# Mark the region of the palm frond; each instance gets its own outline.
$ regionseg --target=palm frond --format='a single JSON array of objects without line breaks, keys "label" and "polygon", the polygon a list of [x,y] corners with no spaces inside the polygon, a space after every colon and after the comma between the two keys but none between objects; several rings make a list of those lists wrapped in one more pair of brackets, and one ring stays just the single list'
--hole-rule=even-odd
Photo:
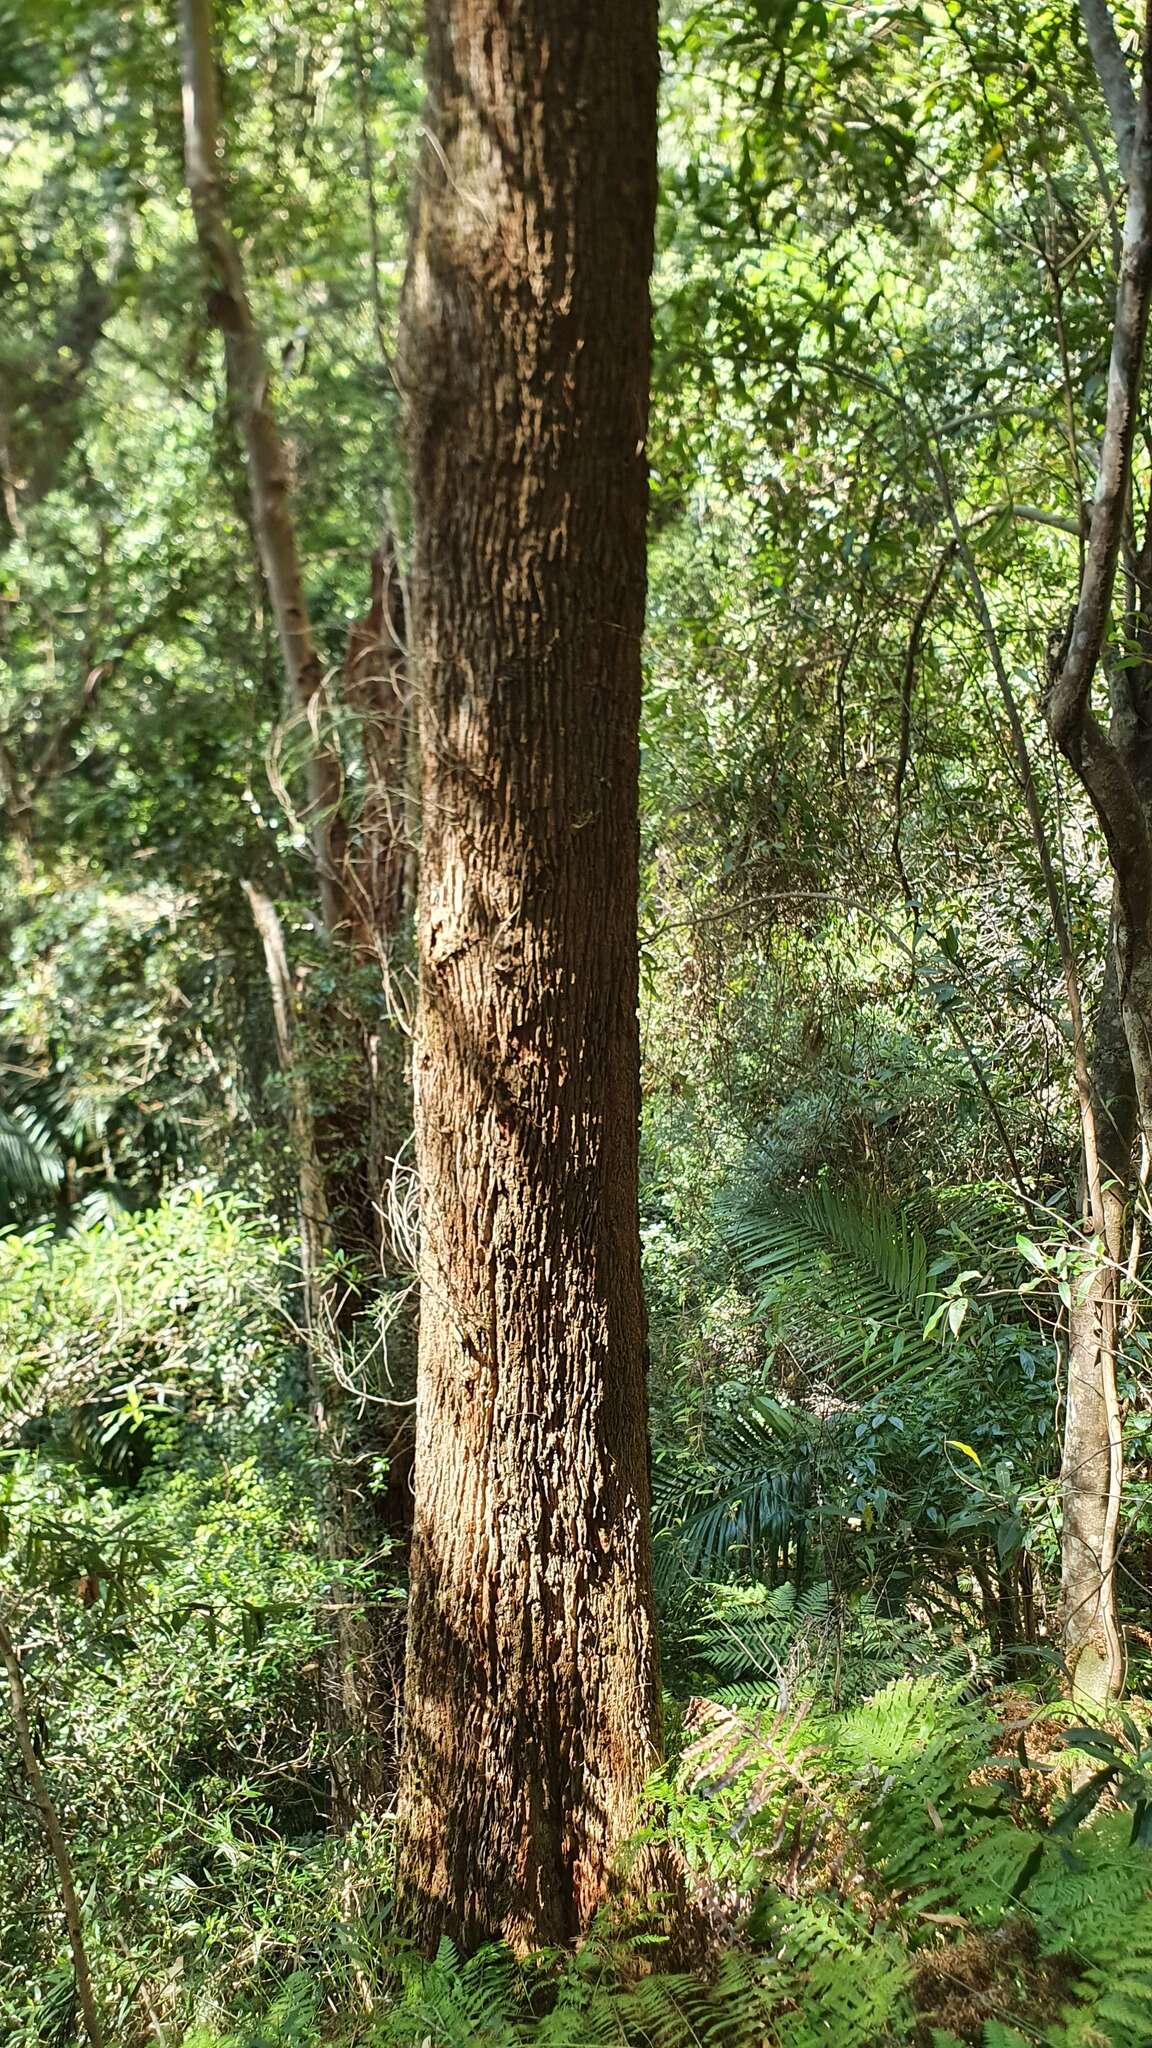
[{"label": "palm frond", "polygon": [[18,1103],[0,1108],[0,1201],[41,1196],[58,1186],[64,1174],[64,1161],[47,1125],[27,1104]]},{"label": "palm frond", "polygon": [[673,1534],[678,1551],[692,1573],[705,1577],[722,1572],[733,1555],[740,1553],[754,1574],[772,1578],[782,1552],[792,1543],[804,1544],[806,1519],[812,1501],[814,1448],[812,1418],[766,1395],[754,1395],[741,1410],[730,1413],[716,1431],[707,1470],[656,1463],[653,1475],[654,1520],[657,1531]]},{"label": "palm frond", "polygon": [[740,1266],[766,1309],[798,1295],[820,1316],[821,1369],[829,1391],[847,1401],[908,1386],[938,1370],[941,1342],[924,1337],[924,1326],[934,1299],[927,1242],[922,1231],[907,1215],[870,1191],[815,1187],[782,1202],[770,1212],[748,1215],[732,1230],[732,1247]]}]

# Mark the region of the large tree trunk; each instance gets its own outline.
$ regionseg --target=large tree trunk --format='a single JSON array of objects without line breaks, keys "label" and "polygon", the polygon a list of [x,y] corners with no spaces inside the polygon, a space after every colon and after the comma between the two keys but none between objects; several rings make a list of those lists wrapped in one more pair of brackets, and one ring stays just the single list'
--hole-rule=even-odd
[{"label": "large tree trunk", "polygon": [[1090,1220],[1094,1265],[1086,1284],[1075,1293],[1069,1313],[1064,1439],[1061,1478],[1063,1515],[1061,1605],[1062,1639],[1071,1691],[1086,1703],[1102,1706],[1122,1689],[1125,1675],[1124,1643],[1117,1613],[1115,1571],[1123,1473],[1123,1447],[1116,1372],[1120,1301],[1137,1111],[1133,1072],[1122,1012],[1115,948],[1110,936],[1109,954],[1096,1020],[1091,1064],[1092,1102],[1098,1183],[1086,1190],[1085,1210]]},{"label": "large tree trunk", "polygon": [[644,1783],[659,1750],[657,1656],[651,1599],[644,1320],[638,1241],[637,816],[640,647],[644,619],[649,277],[654,212],[657,53],[655,0],[432,0],[427,127],[406,299],[402,368],[411,404],[416,553],[414,592],[424,831],[419,913],[421,1009],[415,1065],[417,1156],[422,1192],[422,1294],[416,1476],[399,1867],[405,1909],[423,1941],[447,1932],[467,1947],[496,1934],[520,1946],[578,1935],[603,1899],[618,1850],[640,1820]]}]

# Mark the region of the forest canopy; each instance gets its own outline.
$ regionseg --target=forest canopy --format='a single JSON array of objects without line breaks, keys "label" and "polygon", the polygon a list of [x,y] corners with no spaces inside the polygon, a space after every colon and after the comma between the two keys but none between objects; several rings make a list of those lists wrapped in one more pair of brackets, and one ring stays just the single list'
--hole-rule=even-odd
[{"label": "forest canopy", "polygon": [[0,2040],[17,2048],[464,2048],[887,2048],[1143,2048],[1152,2036],[1152,1520],[1148,1179],[1152,1117],[1152,30],[1116,0],[663,0],[505,0],[0,0],[0,1665]]}]

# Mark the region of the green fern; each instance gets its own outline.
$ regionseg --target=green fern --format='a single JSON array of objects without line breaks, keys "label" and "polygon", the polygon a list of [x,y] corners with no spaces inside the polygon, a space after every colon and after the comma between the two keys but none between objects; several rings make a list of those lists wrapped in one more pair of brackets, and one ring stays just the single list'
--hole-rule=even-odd
[{"label": "green fern", "polygon": [[845,1715],[745,1715],[711,1702],[696,1703],[677,1783],[670,1788],[670,1831],[683,1850],[698,1901],[714,1910],[719,1946],[714,1966],[699,1973],[663,1970],[659,1946],[597,1927],[581,1949],[521,1959],[495,1945],[465,1960],[446,1941],[429,1962],[387,1941],[375,1962],[371,2012],[313,1998],[306,1978],[291,1979],[260,2019],[234,2027],[226,2044],[195,2036],[196,2048],[320,2048],[320,2041],[376,2048],[914,2048],[1146,2048],[1152,2037],[1152,1853],[1132,1841],[1129,1814],[1096,1812],[1069,1841],[1033,1825],[994,1746],[995,1727],[985,1704],[958,1686],[903,1679]]},{"label": "green fern", "polygon": [[914,2016],[910,1994],[914,1967],[895,1934],[870,1928],[864,1917],[842,1902],[824,1898],[812,1901],[770,1897],[763,1903],[757,1924],[758,1937],[771,1943],[780,1980],[787,1986],[787,2006],[776,2018],[772,2040],[781,2048],[867,2048],[913,2039]]},{"label": "green fern", "polygon": [[831,1394],[848,1400],[913,1384],[939,1371],[940,1345],[924,1337],[924,1326],[934,1301],[927,1242],[921,1230],[903,1213],[869,1191],[840,1192],[818,1186],[776,1206],[771,1214],[748,1215],[732,1232],[733,1252],[765,1307],[774,1306],[787,1292],[799,1290],[811,1307],[820,1311],[821,1371]]},{"label": "green fern", "polygon": [[770,1589],[759,1587],[737,1593],[727,1589],[709,1606],[694,1642],[707,1667],[722,1681],[714,1696],[724,1705],[787,1707],[794,1698],[817,1683],[834,1657],[839,1620],[838,1605],[827,1582],[797,1592],[793,1582]]},{"label": "green fern", "polygon": [[399,2048],[421,2048],[426,2040],[436,2048],[514,2048],[519,2038],[516,2021],[528,2002],[523,1970],[511,1952],[495,1944],[462,1961],[452,1943],[444,1938],[430,1962],[416,1960],[409,1966],[404,1993],[380,2039]]},{"label": "green fern", "polygon": [[813,1496],[815,1460],[815,1424],[804,1412],[763,1395],[751,1395],[742,1410],[727,1415],[714,1433],[707,1469],[686,1469],[657,1461],[652,1479],[655,1529],[673,1540],[670,1547],[689,1574],[707,1578],[720,1573],[737,1556],[749,1575],[773,1582],[788,1545],[794,1546],[802,1573],[806,1536],[806,1520]]},{"label": "green fern", "polygon": [[834,1740],[841,1767],[856,1775],[869,1862],[905,1920],[912,1943],[951,1918],[963,1924],[994,1925],[1012,1915],[1020,1881],[1043,1837],[1039,1830],[1022,1823],[1009,1809],[1003,1777],[989,1776],[991,1735],[985,1713],[962,1689],[919,1680],[901,1680],[838,1721]]},{"label": "green fern", "polygon": [[[702,1592],[685,1639],[699,1669],[708,1672],[707,1693],[725,1705],[750,1709],[785,1707],[802,1699],[821,1700],[837,1710],[872,1694],[901,1675],[917,1671],[948,1675],[949,1652],[930,1631],[903,1615],[880,1614],[872,1593],[843,1595],[825,1580],[798,1590],[792,1581],[773,1588],[710,1586]],[[958,1650],[951,1660],[966,1671],[968,1659]]]},{"label": "green fern", "polygon": [[63,1158],[46,1122],[27,1104],[17,1102],[0,1108],[0,1204],[11,1206],[52,1192],[60,1185],[64,1172]]}]

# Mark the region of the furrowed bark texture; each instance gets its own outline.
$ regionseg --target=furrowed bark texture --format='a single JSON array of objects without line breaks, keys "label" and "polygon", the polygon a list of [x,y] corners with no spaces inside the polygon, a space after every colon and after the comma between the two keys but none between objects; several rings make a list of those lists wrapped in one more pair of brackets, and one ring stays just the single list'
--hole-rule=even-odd
[{"label": "furrowed bark texture", "polygon": [[653,0],[436,0],[430,10],[428,135],[420,175],[400,361],[411,410],[416,549],[414,599],[424,818],[420,903],[421,1011],[415,1066],[417,1154],[422,1190],[422,1301],[415,1507],[399,1875],[409,1919],[427,1943],[445,1931],[468,1947],[495,1933],[520,1946],[578,1935],[605,1896],[615,1855],[640,1818],[643,1784],[658,1751],[657,1657],[651,1604],[644,1318],[638,1249],[637,810],[640,647],[644,616],[649,277],[655,196],[656,13]]}]

